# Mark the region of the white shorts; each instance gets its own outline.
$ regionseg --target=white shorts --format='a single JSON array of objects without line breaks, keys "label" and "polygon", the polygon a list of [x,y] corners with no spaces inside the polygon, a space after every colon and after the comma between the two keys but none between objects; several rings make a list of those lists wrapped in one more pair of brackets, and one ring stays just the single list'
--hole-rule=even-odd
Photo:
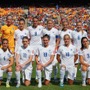
[{"label": "white shorts", "polygon": [[52,70],[51,70],[44,68],[45,78],[45,79],[50,81],[51,79]]},{"label": "white shorts", "polygon": [[32,67],[31,69],[25,68],[27,69],[22,69],[22,72],[24,76],[24,79],[27,80],[31,81],[32,71]]}]

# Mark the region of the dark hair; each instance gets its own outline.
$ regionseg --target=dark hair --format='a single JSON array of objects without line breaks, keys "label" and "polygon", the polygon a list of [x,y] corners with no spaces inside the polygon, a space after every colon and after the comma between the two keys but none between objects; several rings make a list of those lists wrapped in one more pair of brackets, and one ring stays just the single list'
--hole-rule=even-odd
[{"label": "dark hair", "polygon": [[34,19],[32,20],[37,19],[39,18],[36,16],[32,18]]},{"label": "dark hair", "polygon": [[25,19],[24,18],[20,18],[19,22],[22,21],[25,23]]},{"label": "dark hair", "polygon": [[30,39],[26,36],[25,35],[22,39],[22,41],[25,39],[29,40]]},{"label": "dark hair", "polygon": [[85,39],[89,40],[88,39],[87,37],[82,37],[81,42],[81,50],[85,49],[84,48],[83,41]]},{"label": "dark hair", "polygon": [[2,43],[3,45],[4,41],[7,41],[8,43],[8,39],[4,38],[3,40],[2,38]]},{"label": "dark hair", "polygon": [[46,34],[41,38],[48,38],[48,40],[50,40],[50,36],[47,34]]}]

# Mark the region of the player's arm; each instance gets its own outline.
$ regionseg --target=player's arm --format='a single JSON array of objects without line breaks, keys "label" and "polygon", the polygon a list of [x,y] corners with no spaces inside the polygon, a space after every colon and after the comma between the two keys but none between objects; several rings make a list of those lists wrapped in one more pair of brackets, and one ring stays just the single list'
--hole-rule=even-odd
[{"label": "player's arm", "polygon": [[3,70],[8,68],[12,66],[13,64],[13,56],[9,58],[10,63],[6,66],[3,66],[1,69]]},{"label": "player's arm", "polygon": [[20,65],[19,64],[19,61],[20,55],[16,53],[16,66]]},{"label": "player's arm", "polygon": [[35,55],[36,64],[40,64],[38,59],[38,55]]},{"label": "player's arm", "polygon": [[78,58],[78,54],[75,54],[74,57],[74,64],[76,62]]},{"label": "player's arm", "polygon": [[54,59],[54,55],[51,55],[50,60],[42,66],[45,67],[52,63],[52,62]]},{"label": "player's arm", "polygon": [[81,55],[79,55],[79,59],[81,64],[87,67],[89,67],[90,65],[90,64],[84,62],[83,56]]},{"label": "player's arm", "polygon": [[57,54],[57,58],[56,56],[58,62],[61,63],[60,56],[61,55]]}]

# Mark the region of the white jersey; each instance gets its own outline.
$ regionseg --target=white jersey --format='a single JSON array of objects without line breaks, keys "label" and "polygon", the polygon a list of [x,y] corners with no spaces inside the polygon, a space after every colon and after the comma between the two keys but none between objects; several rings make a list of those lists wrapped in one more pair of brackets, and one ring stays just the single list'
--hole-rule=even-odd
[{"label": "white jersey", "polygon": [[16,41],[16,46],[14,47],[16,47],[22,46],[22,40],[24,36],[28,36],[26,37],[30,38],[29,35],[29,31],[25,29],[21,31],[22,30],[17,29],[15,32],[14,37]]},{"label": "white jersey", "polygon": [[64,46],[66,45],[60,46],[60,48],[58,50],[57,54],[61,55],[60,56],[61,61],[61,65],[65,65],[66,67],[73,66],[74,66],[74,55],[78,53],[77,52],[76,47],[71,44],[70,43],[69,47]]},{"label": "white jersey", "polygon": [[[33,51],[32,47],[28,46],[28,47],[24,49],[22,45],[21,47],[19,47],[16,53],[20,55],[19,63],[22,64],[27,61],[30,57],[32,55],[34,55],[34,51]],[[28,67],[28,66],[32,68],[32,62],[31,62],[24,67]]]},{"label": "white jersey", "polygon": [[29,27],[28,28],[30,36],[31,41],[30,39],[30,45],[33,45],[31,46],[36,45],[41,45],[42,43],[41,38],[43,34],[42,32],[43,30],[43,26],[39,26],[39,25],[35,28],[31,26]]},{"label": "white jersey", "polygon": [[67,29],[66,31],[61,31],[60,34],[60,45],[63,45],[64,43],[64,35],[68,34],[69,35],[70,35],[71,40],[72,38],[72,30]]},{"label": "white jersey", "polygon": [[[55,51],[54,53],[54,48],[53,48],[50,46],[46,47],[40,46],[37,50],[36,55],[38,55],[40,59],[39,61],[43,64],[47,63],[50,59],[51,55],[54,55]],[[52,64],[51,64],[46,67],[46,68],[51,69],[52,69]]]},{"label": "white jersey", "polygon": [[73,31],[72,34],[73,43],[77,48],[78,49],[82,48],[81,47],[81,41],[82,37],[87,37],[87,32],[84,31],[82,34],[82,31],[78,32],[77,31]]},{"label": "white jersey", "polygon": [[10,58],[14,56],[9,52],[8,48],[5,52],[1,49],[0,50],[0,66],[8,65],[10,61],[9,62],[9,58]]},{"label": "white jersey", "polygon": [[90,44],[88,49],[84,49],[79,51],[79,55],[83,56],[83,60],[87,63],[90,64]]},{"label": "white jersey", "polygon": [[49,45],[55,46],[56,44],[56,39],[59,35],[59,31],[55,28],[50,29],[52,30],[44,29],[43,28],[43,33],[44,35],[47,34],[50,36],[50,40]]}]

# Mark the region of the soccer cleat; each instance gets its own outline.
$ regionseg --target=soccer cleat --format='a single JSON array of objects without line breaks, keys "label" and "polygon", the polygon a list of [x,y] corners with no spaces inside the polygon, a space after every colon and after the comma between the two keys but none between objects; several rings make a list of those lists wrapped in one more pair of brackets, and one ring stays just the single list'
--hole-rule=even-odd
[{"label": "soccer cleat", "polygon": [[42,84],[38,84],[38,87],[41,88],[42,86]]},{"label": "soccer cleat", "polygon": [[20,86],[20,84],[17,84],[16,87],[19,88]]},{"label": "soccer cleat", "polygon": [[9,88],[10,87],[9,83],[6,83],[6,87]]},{"label": "soccer cleat", "polygon": [[60,83],[60,87],[63,87],[65,85],[62,83]]},{"label": "soccer cleat", "polygon": [[86,84],[82,84],[82,86],[86,86]]}]

